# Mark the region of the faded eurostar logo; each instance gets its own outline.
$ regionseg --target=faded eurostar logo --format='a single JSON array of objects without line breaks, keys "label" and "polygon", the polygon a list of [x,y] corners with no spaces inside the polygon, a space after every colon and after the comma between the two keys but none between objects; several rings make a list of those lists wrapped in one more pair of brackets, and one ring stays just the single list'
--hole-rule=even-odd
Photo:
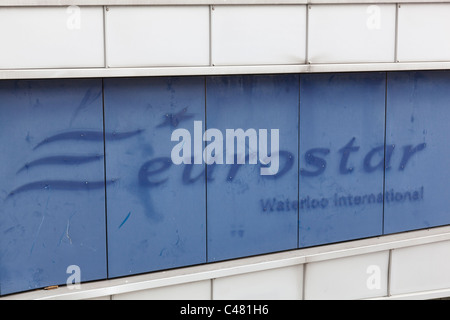
[{"label": "faded eurostar logo", "polygon": [[[54,143],[66,143],[71,141],[75,141],[89,143],[101,143],[119,141],[129,139],[140,135],[144,132],[143,128],[131,131],[123,132],[108,132],[92,130],[74,130],[58,133],[42,140],[33,149],[33,151]],[[28,183],[17,187],[8,194],[8,198],[21,193],[36,190],[60,190],[64,191],[91,190],[102,189],[106,186],[115,182],[119,179],[117,177],[106,181],[102,180],[95,181],[87,180],[80,181],[74,180],[41,180]],[[47,166],[76,166],[105,160],[103,154],[59,154],[38,158],[24,164],[16,173],[17,175]],[[176,127],[182,122],[195,116],[189,113],[187,107],[176,113],[166,113],[163,117],[163,121],[155,128],[161,128],[167,126],[172,127]],[[89,90],[80,105],[85,105],[92,95]],[[143,180],[139,175],[139,181]]]},{"label": "faded eurostar logo", "polygon": [[[127,132],[116,132],[110,133],[101,131],[75,130],[56,134],[46,138],[35,146],[33,150],[41,148],[46,145],[58,142],[79,141],[98,143],[103,143],[104,139],[111,141],[115,141],[128,139],[141,134],[144,130],[138,130]],[[105,187],[105,183],[110,184],[118,179],[113,179],[109,181],[100,180],[98,181],[92,181],[86,180],[82,181],[70,180],[40,180],[23,185],[15,189],[9,193],[8,197],[27,191],[47,189],[48,190],[90,190],[101,189]],[[21,174],[22,172],[34,170],[40,167],[47,166],[72,166],[85,164],[94,162],[103,161],[104,156],[100,154],[83,154],[79,155],[67,154],[61,154],[36,159],[25,164],[16,173]]]},{"label": "faded eurostar logo", "polygon": [[[167,181],[168,177],[153,180],[152,176],[163,174],[173,165],[184,165],[181,181],[185,184],[195,183],[201,175],[192,177],[192,166],[205,164],[211,167],[222,164],[230,165],[226,181],[232,182],[242,164],[260,164],[260,175],[279,178],[294,168],[295,155],[287,150],[280,150],[280,129],[227,129],[223,132],[215,128],[210,128],[203,132],[203,121],[193,121],[193,133],[184,128],[178,128],[179,124],[195,117],[187,107],[176,113],[167,113],[162,116],[163,121],[154,127],[160,129],[167,126],[174,129],[169,135],[171,142],[177,142],[171,149],[170,157],[165,155],[146,160],[137,173],[138,180],[140,187],[155,187]],[[361,157],[362,172],[371,173],[377,170],[390,169],[393,165],[391,160],[395,149],[393,145],[380,144],[361,156],[356,137],[352,137],[342,148],[336,150],[340,155],[339,163],[334,165],[342,175],[353,173],[353,167],[349,166],[351,157]],[[123,132],[105,132],[101,130],[74,130],[55,134],[44,139],[35,145],[34,150],[41,149],[48,145],[62,142],[79,141],[87,143],[103,143],[131,139],[144,133],[144,128]],[[9,192],[8,197],[27,191],[38,190],[89,190],[100,189],[117,181],[118,177],[106,181],[74,180],[39,180],[22,185]],[[51,155],[29,161],[18,168],[17,175],[46,166],[74,166],[107,160],[103,154],[90,154],[67,154]],[[305,151],[304,158],[300,163],[298,174],[302,177],[316,177],[323,174],[329,166],[328,156],[333,151],[329,148],[317,147]],[[425,143],[403,145],[400,149],[400,162],[396,166],[398,171],[404,171],[411,159],[427,148]],[[208,178],[209,182],[214,180],[212,170]]]}]

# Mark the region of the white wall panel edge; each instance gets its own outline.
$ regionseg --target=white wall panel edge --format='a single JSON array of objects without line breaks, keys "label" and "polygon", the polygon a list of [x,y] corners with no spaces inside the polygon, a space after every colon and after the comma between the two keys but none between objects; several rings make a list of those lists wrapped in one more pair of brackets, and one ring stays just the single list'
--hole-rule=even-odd
[{"label": "white wall panel edge", "polygon": [[365,299],[366,300],[429,300],[433,299],[446,298],[450,297],[450,288],[446,288],[448,289],[435,290],[416,292],[405,294],[401,294],[388,296]]},{"label": "white wall panel edge", "polygon": [[[414,231],[406,233],[402,233],[355,241],[361,245],[356,245],[353,241],[335,245],[326,246],[328,250],[320,253],[310,253],[304,252],[306,261],[308,263],[341,258],[377,252],[424,245],[428,244],[441,242],[450,240],[450,234],[446,232],[440,233],[441,232],[435,233],[436,229],[426,229],[428,230]],[[403,238],[409,234],[414,235],[412,238]],[[333,250],[332,246],[336,246],[336,250]],[[362,243],[367,240],[366,244]],[[342,244],[342,248],[338,247]]]},{"label": "white wall panel edge", "polygon": [[76,1],[68,0],[4,0],[0,3],[0,7],[9,6],[68,6],[72,5],[85,6],[139,6],[144,5],[159,6],[163,5],[172,6],[195,5],[242,5],[281,4],[279,5],[288,4],[305,4],[309,3],[308,0],[228,0],[177,0],[173,1],[167,0],[80,0]]},{"label": "white wall panel edge", "polygon": [[305,281],[304,300],[315,300],[319,299],[326,300],[350,300],[384,296],[389,294],[389,260],[390,252],[388,250],[343,257],[338,259],[332,259],[324,261],[309,263],[305,265]]},{"label": "white wall panel edge", "polygon": [[[2,0],[0,3],[0,7],[5,6],[66,6],[75,5],[84,6],[133,5],[219,5],[223,4],[230,5],[269,4],[354,4],[360,4],[395,3],[430,3],[423,0],[171,0],[89,0],[79,0],[75,1],[71,0]],[[450,3],[450,0],[433,0],[433,3]]]},{"label": "white wall panel edge", "polygon": [[22,8],[14,7],[0,7],[0,22],[2,49],[0,53],[0,68],[9,69],[22,69],[31,68],[35,69],[58,68],[104,68],[104,41],[103,8],[98,5],[75,10],[71,8],[57,7],[32,7]]},{"label": "white wall panel edge", "polygon": [[398,5],[398,16],[397,21],[398,27],[397,56],[397,60],[405,62],[430,61],[450,60],[450,45],[447,38],[448,30],[450,30],[450,22],[448,18],[450,11],[450,5],[447,3],[412,3],[406,4]]},{"label": "white wall panel edge", "polygon": [[396,22],[396,6],[392,4],[380,4],[375,5],[361,4],[342,5],[338,4],[308,5],[308,62],[315,64],[354,64],[361,63],[370,64],[395,62]]},{"label": "white wall panel edge", "polygon": [[210,66],[210,11],[209,6],[201,6],[114,6],[108,7],[105,14],[106,46],[107,66],[110,68],[169,67]]},{"label": "white wall panel edge", "polygon": [[[295,250],[284,252],[209,264],[122,278],[81,284],[81,288],[72,290],[67,287],[62,287],[51,291],[41,290],[7,296],[0,299],[1,300],[62,299],[67,300],[88,299],[136,291],[207,280],[267,270],[273,270],[291,266],[302,265],[306,266],[310,263],[349,257],[385,251],[393,249],[410,247],[450,240],[450,226],[414,231],[329,245]],[[442,294],[446,294],[446,290],[440,290]]]},{"label": "white wall panel edge", "polygon": [[211,13],[211,61],[213,66],[247,65],[300,64],[306,64],[306,59],[306,5],[273,5],[265,6],[261,5],[253,6],[227,6],[213,6]]},{"label": "white wall panel edge", "polygon": [[364,72],[387,71],[408,71],[431,70],[450,70],[450,62],[406,62],[404,63],[388,63],[334,64],[285,65],[242,66],[215,66],[193,67],[160,67],[138,68],[89,68],[67,69],[20,69],[0,70],[0,80],[15,79],[51,79],[74,78],[142,77],[165,76],[185,76],[208,75],[226,75],[249,74],[315,73],[338,72]]}]

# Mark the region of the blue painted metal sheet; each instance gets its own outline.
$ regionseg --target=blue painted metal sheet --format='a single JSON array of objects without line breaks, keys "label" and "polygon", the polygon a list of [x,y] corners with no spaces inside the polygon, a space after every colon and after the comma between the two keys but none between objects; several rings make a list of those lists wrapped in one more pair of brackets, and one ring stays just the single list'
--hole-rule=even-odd
[{"label": "blue painted metal sheet", "polygon": [[449,133],[450,113],[449,103],[450,99],[450,71],[428,71],[426,72],[400,72],[388,73],[387,117],[387,147],[394,146],[391,158],[387,163],[386,175],[385,232],[390,233],[450,224],[450,198],[447,191],[450,178],[450,167],[447,162],[450,155]]},{"label": "blue painted metal sheet", "polygon": [[204,175],[205,165],[194,166],[185,164],[175,165],[171,159],[171,152],[176,143],[171,141],[172,132],[183,127],[193,133],[194,120],[204,122],[205,116],[205,81],[203,77],[176,78],[105,79],[105,116],[107,175],[107,180],[113,182],[107,186],[109,276],[115,277],[183,266],[206,262],[206,189]]},{"label": "blue painted metal sheet", "polygon": [[385,100],[385,73],[361,73],[357,74],[321,74],[301,75],[300,136],[300,152],[299,241],[300,247],[316,245],[380,235],[382,231],[383,215],[383,183]]},{"label": "blue painted metal sheet", "polygon": [[[106,260],[103,137],[102,80],[55,80],[37,81],[0,81],[0,200],[0,277],[1,295],[53,285],[65,284],[70,275],[75,281],[87,281],[107,278]],[[75,265],[79,268],[76,275],[72,272],[71,265]]]},{"label": "blue painted metal sheet", "polygon": [[369,237],[391,233],[450,224],[449,199],[445,194],[450,171],[446,161],[450,148],[447,142],[450,117],[450,72],[446,71],[414,72],[333,74],[136,78],[120,79],[0,81],[0,237],[0,295],[65,283],[70,275],[67,267],[79,266],[81,282],[122,276]]},{"label": "blue painted metal sheet", "polygon": [[[281,75],[269,76],[260,76],[232,76],[207,78],[207,129],[219,130],[222,134],[224,152],[236,156],[234,165],[224,160],[224,164],[217,164],[208,165],[207,201],[208,227],[208,261],[215,261],[297,248],[298,232],[298,211],[295,204],[298,199],[298,121],[299,99],[299,77],[295,75]],[[257,145],[249,139],[245,146],[245,152],[238,151],[237,147],[231,150],[226,142],[226,130],[246,130],[254,129],[259,143],[265,141],[270,155],[275,156],[276,148],[272,148],[276,139],[272,134],[273,130],[279,130],[279,165],[275,168],[275,162],[265,162],[261,145]],[[269,165],[273,170],[271,175],[262,175],[261,168]],[[256,164],[250,164],[250,158],[257,154]],[[236,164],[240,156],[245,160],[245,165]],[[259,129],[265,129],[269,140]],[[239,140],[235,139],[236,147]]]}]

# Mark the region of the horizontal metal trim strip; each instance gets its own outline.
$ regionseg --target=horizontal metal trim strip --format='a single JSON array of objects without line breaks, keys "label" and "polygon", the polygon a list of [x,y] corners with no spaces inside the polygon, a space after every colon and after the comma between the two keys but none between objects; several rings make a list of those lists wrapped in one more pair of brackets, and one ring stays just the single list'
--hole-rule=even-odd
[{"label": "horizontal metal trim strip", "polygon": [[434,290],[414,292],[410,293],[394,295],[390,296],[380,297],[369,299],[364,299],[367,300],[428,300],[435,299],[446,298],[450,297],[450,288],[435,290]]},{"label": "horizontal metal trim strip", "polygon": [[271,65],[249,66],[210,66],[188,67],[160,67],[138,68],[90,68],[68,69],[26,69],[0,70],[0,80],[15,79],[42,79],[65,78],[98,78],[121,77],[142,77],[165,76],[187,76],[210,75],[262,74],[305,73],[349,72],[402,71],[437,70],[446,70],[450,69],[450,62],[401,62],[399,63],[372,63],[350,64],[321,64],[299,65]]},{"label": "horizontal metal trim strip", "polygon": [[[109,6],[120,5],[127,6],[150,5],[262,5],[269,4],[273,5],[288,4],[362,4],[401,3],[422,3],[431,4],[423,0],[172,0],[174,1],[166,0],[80,0],[76,1],[68,0],[2,0],[0,3],[0,7],[11,6],[69,6],[73,5],[86,6]],[[432,3],[450,3],[450,0],[433,0]]]}]

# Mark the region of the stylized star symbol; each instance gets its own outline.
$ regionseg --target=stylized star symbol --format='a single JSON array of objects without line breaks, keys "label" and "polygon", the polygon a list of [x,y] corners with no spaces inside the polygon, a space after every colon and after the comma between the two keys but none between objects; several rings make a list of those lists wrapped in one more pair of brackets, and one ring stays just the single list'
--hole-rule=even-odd
[{"label": "stylized star symbol", "polygon": [[166,126],[176,127],[179,125],[181,121],[193,118],[194,114],[187,113],[188,108],[186,107],[179,112],[174,114],[172,113],[168,113],[164,115],[164,121],[156,127],[158,127],[158,128]]}]

